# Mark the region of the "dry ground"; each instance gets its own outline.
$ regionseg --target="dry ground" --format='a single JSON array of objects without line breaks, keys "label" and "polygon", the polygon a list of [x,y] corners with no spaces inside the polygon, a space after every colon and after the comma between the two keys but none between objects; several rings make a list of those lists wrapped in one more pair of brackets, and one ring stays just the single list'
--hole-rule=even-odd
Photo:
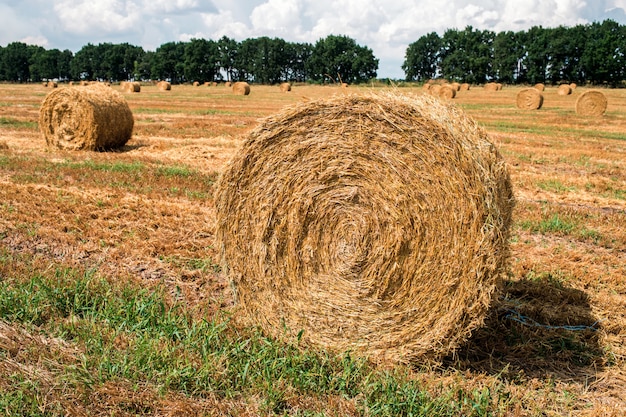
[{"label": "dry ground", "polygon": [[[559,96],[555,87],[545,90],[543,108],[538,111],[521,111],[515,108],[516,87],[505,87],[502,91],[488,92],[478,87],[459,92],[454,101],[485,127],[510,166],[516,200],[508,277],[486,323],[465,345],[436,369],[414,371],[433,394],[449,384],[474,388],[504,385],[512,400],[507,415],[623,415],[626,411],[626,90],[604,90],[609,102],[606,114],[598,118],[576,116],[573,102],[586,89],[578,87],[571,96]],[[36,127],[39,105],[49,90],[39,85],[0,85],[0,245],[12,253],[32,253],[42,269],[58,263],[86,266],[112,278],[140,280],[148,286],[166,283],[173,296],[203,310],[227,309],[232,303],[227,285],[215,268],[197,268],[197,262],[216,259],[213,234],[215,214],[211,197],[212,183],[257,120],[297,101],[347,92],[337,87],[295,86],[291,92],[281,93],[277,86],[253,86],[250,96],[236,96],[223,86],[211,87],[173,86],[171,91],[160,91],[154,86],[144,86],[139,94],[125,94],[136,119],[133,138],[121,151],[103,153],[62,151],[47,148]],[[422,94],[421,88],[401,87],[397,92]],[[349,92],[382,87],[350,87]]]}]

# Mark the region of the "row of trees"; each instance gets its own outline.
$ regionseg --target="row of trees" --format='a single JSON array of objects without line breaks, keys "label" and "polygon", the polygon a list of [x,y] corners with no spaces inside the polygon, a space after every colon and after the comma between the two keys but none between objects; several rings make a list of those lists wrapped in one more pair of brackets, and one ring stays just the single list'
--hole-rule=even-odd
[{"label": "row of trees", "polygon": [[469,26],[463,30],[449,29],[441,37],[436,33],[430,33],[410,44],[406,51],[405,60],[402,66],[408,80],[422,81],[432,78],[443,77],[450,80],[478,83],[493,80],[505,83],[557,83],[561,81],[616,85],[626,80],[626,27],[611,20],[606,20],[601,23],[553,28],[533,27],[526,31],[515,32],[507,31],[496,33],[486,30],[476,30]]},{"label": "row of trees", "polygon": [[88,44],[74,54],[70,50],[61,51],[57,49],[46,50],[42,47],[16,42],[0,48],[0,81],[27,82],[53,79],[66,80],[101,80],[116,81],[158,79],[166,79],[174,83],[200,81],[237,80],[269,84],[287,81],[327,82],[340,79],[349,83],[360,83],[376,77],[378,62],[371,49],[359,45],[352,39],[346,36],[331,35],[314,43],[290,43],[278,38],[260,37],[238,42],[225,36],[218,40],[194,39],[188,42],[171,42],[163,44],[154,51],[146,51],[141,47],[128,44],[101,43],[97,45]]}]

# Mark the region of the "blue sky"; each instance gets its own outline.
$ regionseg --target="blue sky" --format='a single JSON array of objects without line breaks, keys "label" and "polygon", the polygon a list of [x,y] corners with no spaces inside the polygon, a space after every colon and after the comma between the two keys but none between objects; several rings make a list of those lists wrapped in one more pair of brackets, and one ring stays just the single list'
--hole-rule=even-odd
[{"label": "blue sky", "polygon": [[536,25],[547,27],[570,26],[604,20],[609,18],[626,25],[626,0],[440,0],[436,2],[429,0],[228,0],[0,0],[0,47],[16,41],[39,45],[48,48],[69,49],[75,52],[88,43],[112,42],[117,43],[127,42],[151,50],[168,41],[187,41],[192,38],[218,39],[225,35],[238,40],[262,36],[277,37],[293,42],[314,42],[331,34],[351,36],[359,44],[371,48],[379,61],[378,77],[405,78],[401,66],[407,46],[425,34],[434,31],[442,35],[447,28],[462,29],[469,25],[477,29],[501,30],[524,30]]}]

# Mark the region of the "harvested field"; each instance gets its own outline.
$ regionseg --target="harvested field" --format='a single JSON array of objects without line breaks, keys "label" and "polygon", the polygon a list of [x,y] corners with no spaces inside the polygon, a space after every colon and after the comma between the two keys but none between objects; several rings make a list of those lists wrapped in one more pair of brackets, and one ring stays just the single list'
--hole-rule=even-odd
[{"label": "harvested field", "polygon": [[[1,85],[0,93],[0,185],[0,404],[6,409],[16,402],[46,415],[139,415],[313,415],[352,416],[424,414],[426,409],[435,415],[555,416],[619,416],[626,413],[626,125],[626,90],[601,89],[608,103],[602,116],[578,115],[573,104],[588,89],[579,85],[568,97],[546,88],[542,108],[533,112],[519,111],[515,101],[521,87],[508,86],[496,94],[479,87],[460,92],[452,102],[478,121],[500,151],[509,168],[515,200],[510,241],[511,256],[499,298],[491,305],[485,320],[457,350],[438,363],[416,363],[383,371],[349,355],[337,356],[298,348],[299,340],[277,341],[237,322],[232,290],[217,262],[214,185],[229,160],[261,119],[294,104],[318,98],[378,90],[373,87],[296,85],[288,95],[275,86],[253,86],[254,94],[239,97],[229,88],[198,88],[179,84],[166,94],[153,85],[141,86],[141,94],[125,94],[135,120],[132,138],[116,152],[78,152],[47,147],[37,128],[40,105],[50,89],[40,85]],[[429,94],[418,86],[396,88],[398,94]]]}]

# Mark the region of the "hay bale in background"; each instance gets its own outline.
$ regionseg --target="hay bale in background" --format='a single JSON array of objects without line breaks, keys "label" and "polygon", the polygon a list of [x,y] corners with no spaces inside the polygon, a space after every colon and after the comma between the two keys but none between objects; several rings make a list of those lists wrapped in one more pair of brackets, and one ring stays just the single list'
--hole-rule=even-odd
[{"label": "hay bale in background", "polygon": [[389,93],[360,96],[352,94],[300,103],[267,118],[250,132],[239,151],[224,169],[216,187],[215,200],[217,214],[216,235],[223,266],[232,281],[243,322],[258,325],[274,337],[294,337],[302,330],[302,343],[337,352],[351,351],[384,362],[405,362],[417,359],[437,359],[459,346],[484,319],[508,255],[508,239],[513,200],[509,176],[504,161],[481,127],[458,109],[428,95],[409,97]]},{"label": "hay bale in background", "polygon": [[226,83],[225,81],[225,86],[227,87],[231,87],[232,85],[233,84],[229,81],[227,81]]},{"label": "hay bale in background", "polygon": [[162,91],[170,91],[171,89],[171,83],[170,83],[166,81],[159,81],[157,84],[157,88]]},{"label": "hay bale in background", "polygon": [[542,83],[539,83],[535,84],[534,88],[540,92],[543,92],[545,89],[545,85]]},{"label": "hay bale in background", "polygon": [[606,96],[601,91],[595,90],[589,90],[580,95],[577,99],[575,105],[575,110],[577,114],[585,116],[602,116],[606,110],[608,103]]},{"label": "hay bale in background", "polygon": [[572,91],[576,89],[577,88],[577,84],[572,82],[572,83],[569,84],[570,87]]},{"label": "hay bale in background", "polygon": [[450,84],[450,87],[454,89],[456,91],[460,91],[460,83],[456,82],[454,82]]},{"label": "hay bale in background", "polygon": [[291,84],[287,82],[283,82],[285,83],[281,83],[279,87],[281,92],[287,92],[291,91]]},{"label": "hay bale in background", "polygon": [[83,87],[71,87],[55,90],[47,95],[41,105],[39,116],[39,123],[40,131],[48,145],[67,150],[104,150],[122,147],[131,138],[134,122],[132,113],[124,97],[118,92],[102,84],[95,84]]},{"label": "hay bale in background", "polygon": [[0,140],[0,150],[8,150],[9,148],[8,144],[3,140]]},{"label": "hay bale in background", "polygon": [[558,92],[559,95],[569,95],[573,92],[572,91],[571,87],[567,84],[561,84],[558,88],[557,92]]},{"label": "hay bale in background", "polygon": [[233,93],[237,95],[249,95],[250,93],[250,85],[246,82],[237,82],[233,84],[232,89]]},{"label": "hay bale in background", "polygon": [[122,82],[121,81],[120,86],[123,92],[132,93],[139,93],[141,90],[141,84],[138,82]]},{"label": "hay bale in background", "polygon": [[526,88],[519,91],[517,95],[516,102],[517,107],[521,109],[530,110],[535,110],[540,109],[543,103],[543,96],[541,92],[534,88]]},{"label": "hay bale in background", "polygon": [[502,90],[503,86],[501,83],[496,83],[496,91],[498,91]]},{"label": "hay bale in background", "polygon": [[194,81],[193,84],[194,87],[196,87],[200,86],[200,83],[198,81]]},{"label": "hay bale in background", "polygon": [[470,88],[470,84],[468,83],[462,83],[460,86],[460,91],[468,91]]},{"label": "hay bale in background", "polygon": [[498,91],[498,85],[494,82],[489,82],[484,85],[484,89],[487,91]]},{"label": "hay bale in background", "polygon": [[445,84],[440,87],[438,94],[439,97],[445,99],[453,99],[456,95],[456,93],[457,89],[451,85],[447,84]]}]

